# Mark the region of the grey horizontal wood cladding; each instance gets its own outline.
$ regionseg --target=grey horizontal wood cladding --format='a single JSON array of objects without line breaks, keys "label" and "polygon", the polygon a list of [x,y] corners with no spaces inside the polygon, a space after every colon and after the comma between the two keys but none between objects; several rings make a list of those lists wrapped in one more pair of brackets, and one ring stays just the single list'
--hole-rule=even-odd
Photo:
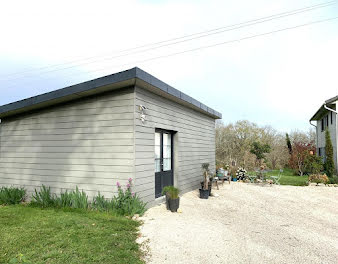
[{"label": "grey horizontal wood cladding", "polygon": [[[140,197],[151,205],[155,202],[155,182],[154,147],[155,129],[160,128],[175,131],[174,140],[174,183],[184,192],[198,188],[199,183],[202,179],[201,163],[208,162],[212,171],[215,169],[215,119],[209,115],[180,103],[139,87],[134,87],[97,95],[58,105],[37,111],[5,118],[0,125],[0,185],[26,186],[29,194],[42,185],[50,186],[55,193],[68,189],[73,189],[77,186],[82,189],[92,198],[98,191],[106,197],[110,197],[117,193],[116,183],[118,180],[124,186],[130,177],[134,179],[133,191],[137,192]],[[169,93],[177,94],[185,100],[204,108],[197,101],[173,88],[168,87]],[[139,104],[148,107],[145,111],[146,121],[142,122],[140,117]]]},{"label": "grey horizontal wood cladding", "polygon": [[54,193],[67,189],[73,189],[77,186],[87,192],[91,198],[99,191],[107,197],[111,197],[116,191],[116,182],[125,183],[129,177],[134,178],[134,161],[135,157],[134,136],[134,88],[129,88],[88,98],[17,116],[3,119],[0,125],[0,185],[24,186],[31,192],[43,184],[51,187]]},{"label": "grey horizontal wood cladding", "polygon": [[[135,91],[135,145],[136,153],[142,150],[142,155],[136,154],[135,161],[136,175],[136,185],[137,191],[143,199],[149,202],[154,201],[155,194],[154,189],[155,184],[154,179],[155,168],[154,165],[154,148],[155,128],[165,129],[175,131],[174,160],[174,184],[180,188],[182,192],[198,188],[199,183],[202,179],[201,163],[209,162],[212,172],[215,168],[215,121],[214,119],[199,112],[157,95],[136,86]],[[140,114],[137,105],[144,105],[147,109],[145,110],[146,122],[140,121]]]}]

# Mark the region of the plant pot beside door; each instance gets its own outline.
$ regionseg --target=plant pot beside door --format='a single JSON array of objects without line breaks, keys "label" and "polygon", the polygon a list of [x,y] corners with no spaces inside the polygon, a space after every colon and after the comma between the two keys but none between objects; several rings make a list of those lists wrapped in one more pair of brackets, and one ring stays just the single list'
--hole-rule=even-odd
[{"label": "plant pot beside door", "polygon": [[170,198],[169,201],[169,208],[171,212],[177,212],[177,211],[179,207],[180,201],[180,197],[178,197],[174,199]]},{"label": "plant pot beside door", "polygon": [[177,212],[178,208],[179,208],[180,198],[178,195],[179,193],[179,189],[173,186],[167,186],[163,188],[162,194],[165,194],[166,198],[166,208],[172,212]]},{"label": "plant pot beside door", "polygon": [[208,199],[209,195],[209,190],[208,189],[204,190],[203,188],[201,189],[199,189],[200,194],[200,198],[203,199]]},{"label": "plant pot beside door", "polygon": [[[209,194],[207,195],[211,196],[212,188],[212,182],[210,179],[208,183],[208,188]],[[204,181],[202,181],[201,184],[201,189],[204,189]]]}]

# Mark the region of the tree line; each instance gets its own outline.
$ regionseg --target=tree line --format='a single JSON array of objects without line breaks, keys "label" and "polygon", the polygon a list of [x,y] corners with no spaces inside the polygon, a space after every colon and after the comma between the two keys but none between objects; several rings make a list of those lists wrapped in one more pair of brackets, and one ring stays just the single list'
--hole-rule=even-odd
[{"label": "tree line", "polygon": [[313,128],[306,132],[294,130],[289,134],[285,134],[278,131],[270,126],[261,126],[246,120],[243,120],[233,123],[224,124],[221,120],[216,123],[216,163],[217,167],[225,167],[229,166],[236,167],[243,167],[249,170],[259,169],[262,166],[266,168],[275,169],[290,167],[296,168],[300,166],[303,174],[303,165],[294,161],[298,156],[297,151],[302,148],[306,149],[305,153],[311,153],[315,156],[315,132]]}]

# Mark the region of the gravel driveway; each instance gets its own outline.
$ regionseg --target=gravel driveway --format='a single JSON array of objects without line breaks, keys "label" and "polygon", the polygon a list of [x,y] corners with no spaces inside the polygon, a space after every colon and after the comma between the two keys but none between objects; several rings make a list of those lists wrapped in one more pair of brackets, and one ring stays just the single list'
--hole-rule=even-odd
[{"label": "gravel driveway", "polygon": [[140,242],[147,240],[151,255],[147,261],[149,263],[259,263],[338,263],[338,188],[315,186],[305,187],[283,186],[265,186],[243,183],[226,183],[217,190],[212,191],[218,197],[211,197],[207,200],[199,199],[197,190],[182,195],[180,207],[183,213],[172,213],[166,210],[164,205],[157,206],[149,209],[141,220],[145,221],[141,229]]}]

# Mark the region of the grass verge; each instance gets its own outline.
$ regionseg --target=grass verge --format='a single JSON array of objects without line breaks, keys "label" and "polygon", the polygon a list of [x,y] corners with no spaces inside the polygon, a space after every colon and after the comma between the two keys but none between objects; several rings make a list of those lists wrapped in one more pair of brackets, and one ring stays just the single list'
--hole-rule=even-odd
[{"label": "grass verge", "polygon": [[[283,185],[303,186],[309,185],[307,184],[308,178],[308,176],[301,176],[295,175],[295,174],[294,170],[290,169],[284,169],[280,180],[280,184]],[[279,174],[279,170],[272,170],[267,173],[267,176],[276,176]]]},{"label": "grass verge", "polygon": [[57,263],[87,263],[143,263],[141,260],[141,252],[137,243],[136,244],[138,222],[129,219],[121,216],[117,216],[107,213],[74,209],[43,209],[20,205],[14,206],[0,206],[0,263],[7,263],[13,258],[22,253],[28,261],[35,264],[44,263],[54,264]]}]

